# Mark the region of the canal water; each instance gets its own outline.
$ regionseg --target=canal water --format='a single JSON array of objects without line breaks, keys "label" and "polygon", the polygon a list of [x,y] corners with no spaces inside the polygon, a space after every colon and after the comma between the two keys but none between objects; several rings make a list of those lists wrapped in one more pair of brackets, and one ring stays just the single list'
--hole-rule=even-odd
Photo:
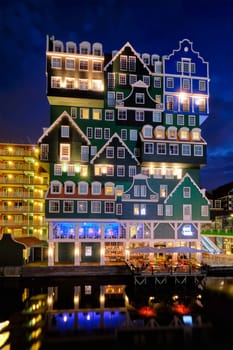
[{"label": "canal water", "polygon": [[233,277],[226,277],[222,278],[208,277],[204,287],[200,286],[193,288],[179,287],[175,288],[138,286],[126,284],[109,283],[108,279],[99,281],[98,278],[84,279],[66,278],[45,280],[31,279],[20,281],[16,278],[0,279],[1,296],[0,301],[0,349],[7,350],[23,350],[84,349],[92,346],[96,349],[116,349],[130,347],[137,349],[198,349],[211,346],[213,348],[226,345],[232,342],[233,320]]}]

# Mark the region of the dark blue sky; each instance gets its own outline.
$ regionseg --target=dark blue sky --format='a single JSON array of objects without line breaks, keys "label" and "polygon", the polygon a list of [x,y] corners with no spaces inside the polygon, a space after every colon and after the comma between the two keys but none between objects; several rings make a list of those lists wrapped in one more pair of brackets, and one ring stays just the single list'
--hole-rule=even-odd
[{"label": "dark blue sky", "polygon": [[49,126],[49,107],[46,96],[45,67],[46,35],[54,35],[56,39],[64,41],[74,40],[77,44],[82,41],[101,42],[105,52],[121,48],[128,40],[138,52],[158,53],[160,56],[170,54],[172,50],[178,48],[179,41],[186,38],[192,41],[194,50],[199,51],[202,57],[209,62],[210,74],[210,113],[209,117],[202,126],[202,135],[208,143],[208,150],[207,166],[201,170],[201,186],[210,190],[226,183],[233,181],[233,83],[233,0],[223,0],[219,2],[211,0],[144,0],[140,2],[133,0],[68,0],[64,1],[56,0],[1,0],[0,5],[0,63],[1,67],[0,90],[0,142],[36,142],[42,133],[42,128]]}]

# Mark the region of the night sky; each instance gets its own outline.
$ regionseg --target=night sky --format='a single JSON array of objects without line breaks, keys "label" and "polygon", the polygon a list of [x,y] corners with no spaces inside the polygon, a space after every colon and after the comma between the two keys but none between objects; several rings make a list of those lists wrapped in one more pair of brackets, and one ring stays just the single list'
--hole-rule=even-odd
[{"label": "night sky", "polygon": [[49,106],[46,95],[45,57],[46,49],[46,35],[55,36],[55,38],[64,42],[71,40],[78,44],[82,41],[99,42],[103,44],[104,53],[120,49],[128,40],[138,53],[158,54],[161,56],[170,54],[173,49],[178,49],[179,41],[186,38],[193,42],[193,48],[209,63],[210,75],[210,113],[209,117],[202,126],[202,135],[207,142],[208,146],[207,166],[201,170],[201,187],[210,190],[222,185],[233,181],[233,21],[233,0],[223,0],[219,2],[211,0],[150,0],[136,1],[126,0],[122,1],[116,0],[26,0],[22,1],[2,0],[0,4],[0,62],[1,66],[0,87],[0,142],[36,143],[42,133],[42,129],[49,126]]}]

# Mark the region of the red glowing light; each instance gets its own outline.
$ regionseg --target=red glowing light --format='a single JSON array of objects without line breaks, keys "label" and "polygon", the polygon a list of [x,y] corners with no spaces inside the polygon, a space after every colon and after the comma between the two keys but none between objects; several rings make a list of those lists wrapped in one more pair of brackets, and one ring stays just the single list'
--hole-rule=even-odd
[{"label": "red glowing light", "polygon": [[147,306],[143,306],[145,307],[140,308],[138,311],[139,314],[146,317],[151,317],[156,315],[155,309],[154,311],[152,308],[151,308]]},{"label": "red glowing light", "polygon": [[190,309],[186,306],[183,304],[178,304],[173,306],[173,311],[174,311],[182,315],[189,313],[190,313]]}]

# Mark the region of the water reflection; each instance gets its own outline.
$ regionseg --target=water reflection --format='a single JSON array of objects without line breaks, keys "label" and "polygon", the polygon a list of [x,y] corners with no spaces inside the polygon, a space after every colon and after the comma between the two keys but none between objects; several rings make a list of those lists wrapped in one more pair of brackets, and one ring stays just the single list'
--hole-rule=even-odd
[{"label": "water reflection", "polygon": [[181,348],[185,345],[195,349],[205,346],[227,343],[233,321],[233,317],[229,311],[232,305],[233,278],[220,279],[210,277],[207,281],[205,290],[197,289],[193,290],[181,289],[168,290],[164,288],[149,288],[145,286],[135,286],[112,284],[99,284],[95,281],[87,283],[73,280],[55,281],[41,287],[35,282],[23,286],[7,284],[1,284],[2,295],[0,309],[0,348],[6,350],[48,350],[69,348],[69,350],[91,346],[106,348],[115,348],[133,346],[139,349],[145,348],[150,349],[157,347],[160,349]]}]

